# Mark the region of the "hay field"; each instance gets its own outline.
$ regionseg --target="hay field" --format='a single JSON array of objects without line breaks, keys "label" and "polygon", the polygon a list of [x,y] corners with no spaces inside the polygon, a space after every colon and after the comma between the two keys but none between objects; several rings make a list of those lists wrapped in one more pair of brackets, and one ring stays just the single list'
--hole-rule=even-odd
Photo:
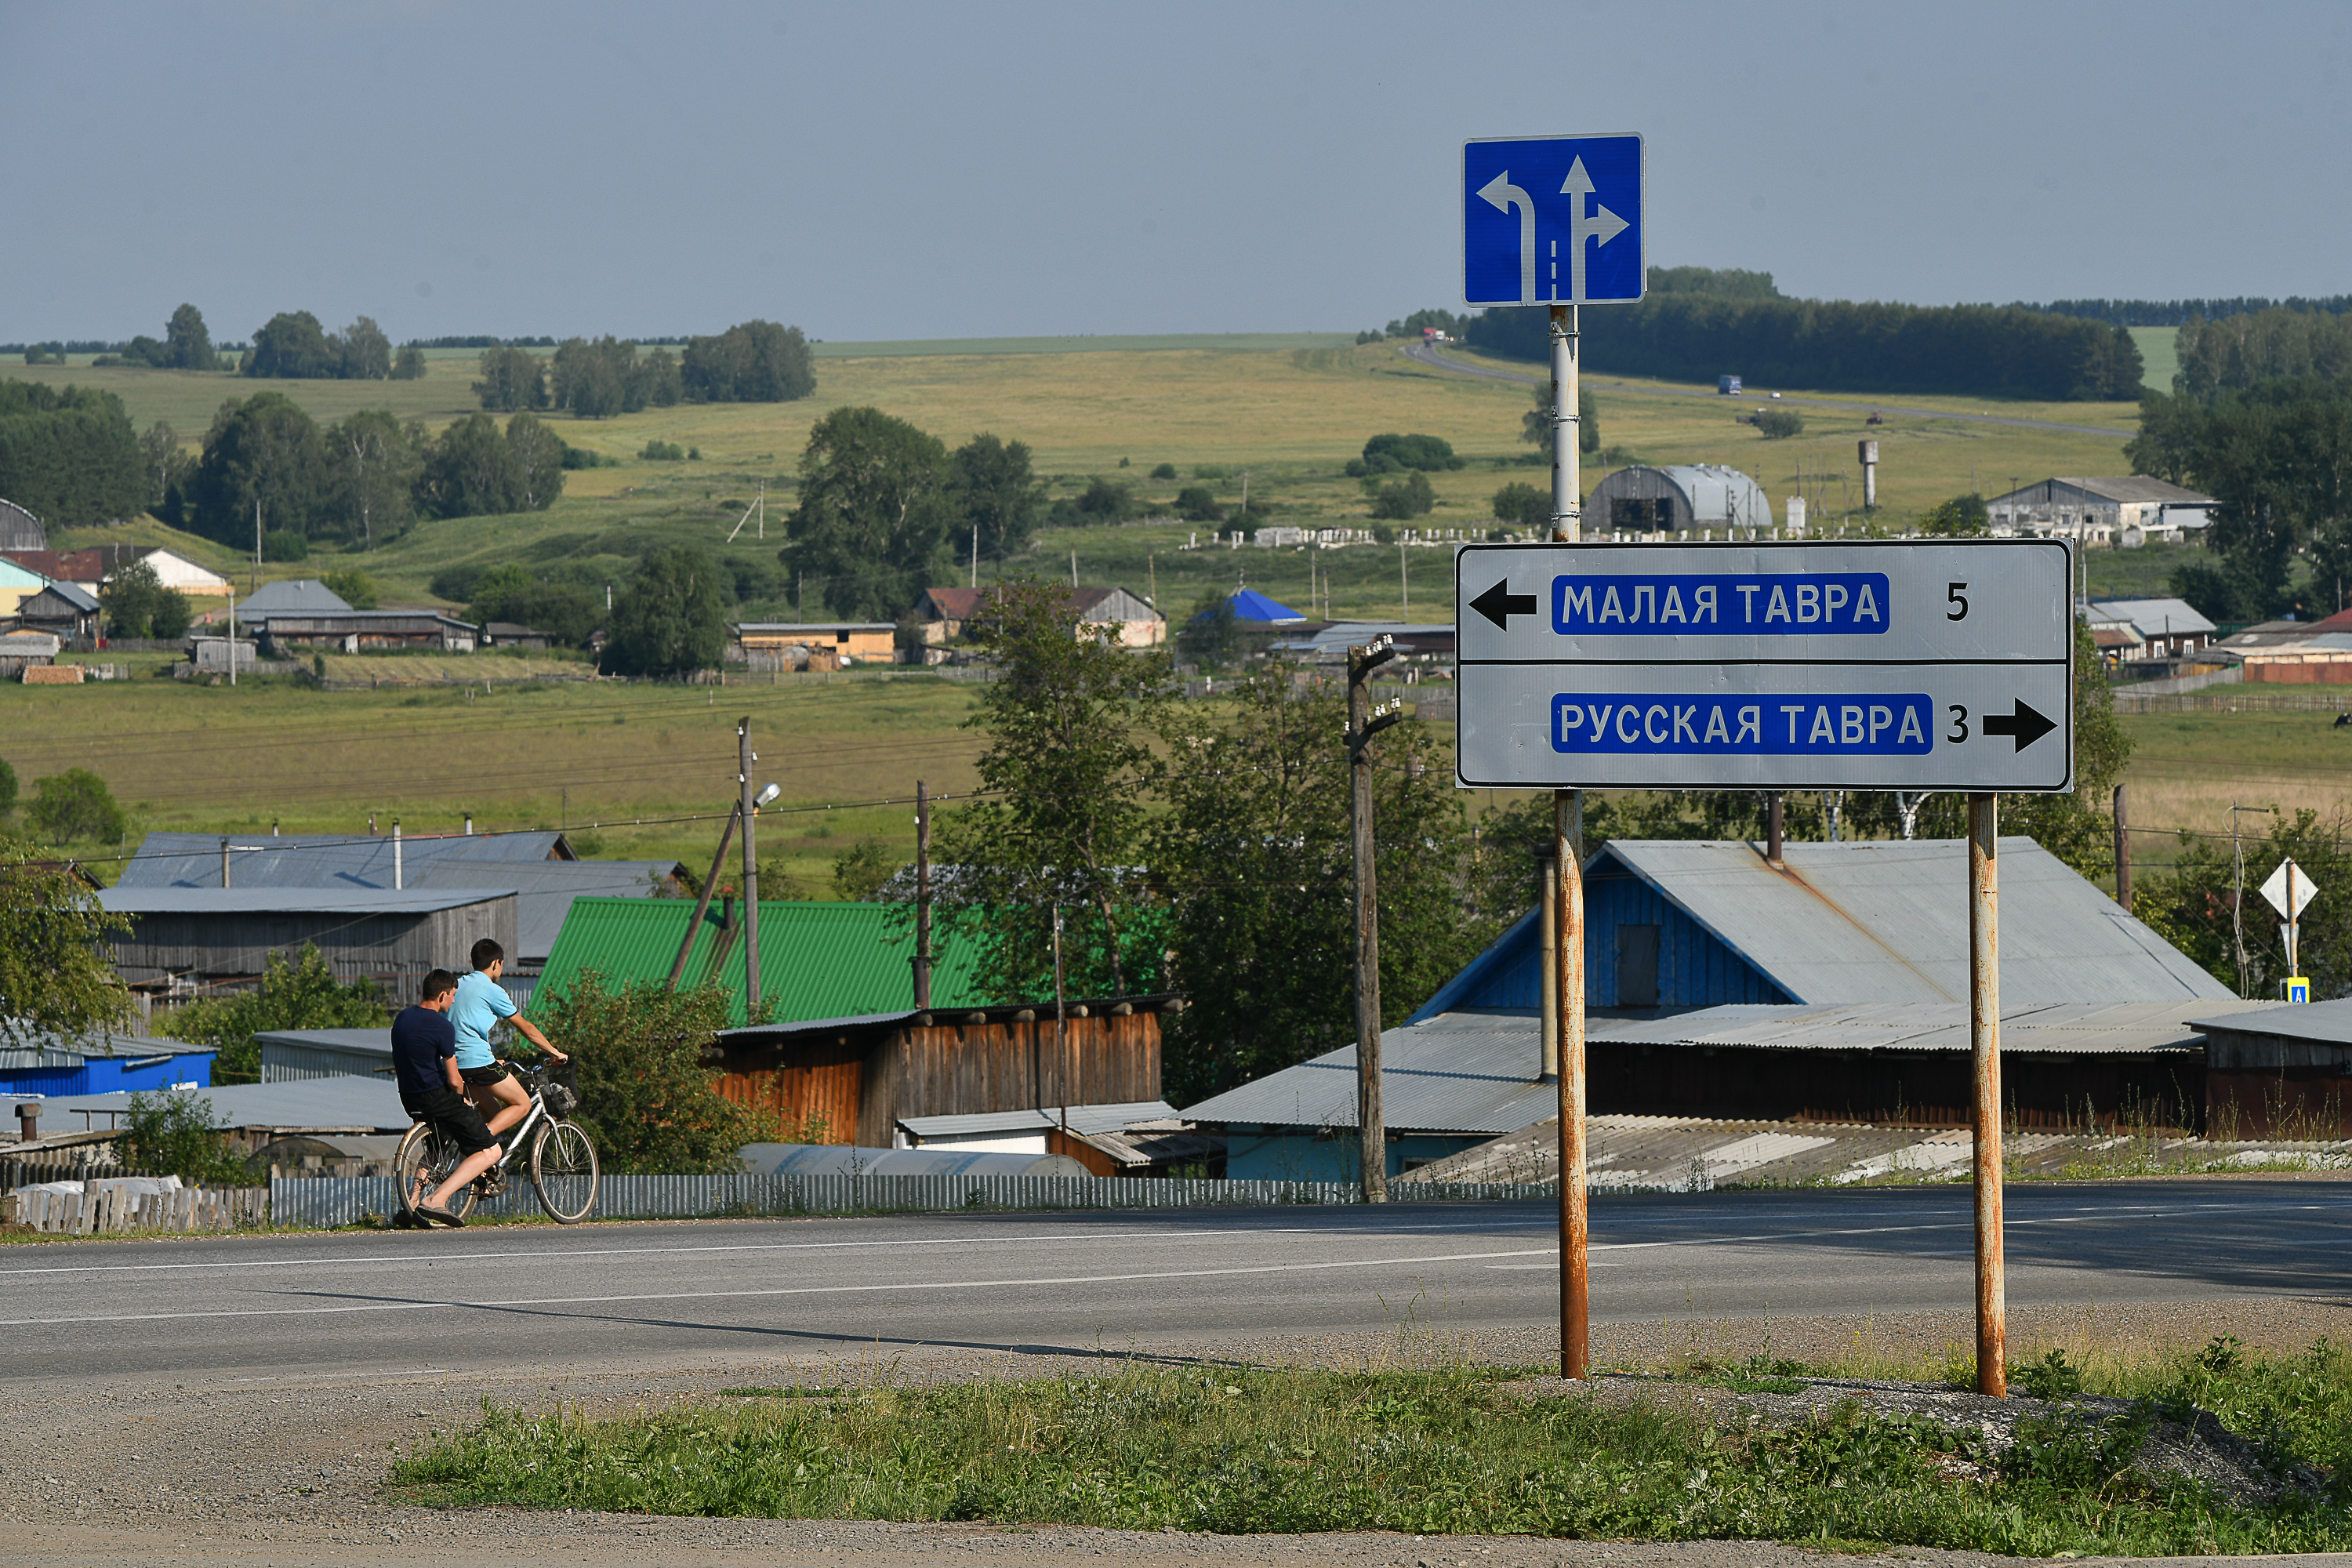
[{"label": "hay field", "polygon": [[[2326,821],[2352,817],[2352,730],[2336,731],[2330,712],[2199,712],[2125,715],[2121,721],[2137,747],[2126,773],[2129,819],[2136,828],[2183,828],[2224,836],[2231,831],[2231,805],[2276,805],[2291,816],[2296,809],[2313,809]],[[2177,852],[2171,843],[2135,835],[2135,858],[2144,863],[2169,865]],[[2242,816],[2241,830],[2258,837],[2267,832],[2270,817]]]},{"label": "hay field", "polygon": [[[761,818],[762,860],[778,857],[811,896],[823,896],[835,855],[868,833],[911,851],[911,808],[858,804],[911,798],[917,778],[947,794],[972,788],[976,737],[959,727],[971,710],[972,688],[912,672],[804,679],[722,689],[595,684],[334,692],[268,679],[217,688],[150,678],[64,688],[0,685],[0,750],[25,784],[75,765],[97,771],[132,816],[131,838],[120,851],[79,845],[100,875],[149,828],[239,833],[362,833],[372,811],[384,832],[396,817],[408,834],[459,831],[469,811],[479,828],[568,826],[615,858],[709,858],[720,828],[718,819],[666,825],[652,818],[726,812],[736,795],[736,720],[751,717],[760,779],[782,785],[782,799]],[[508,662],[481,655],[482,668],[504,678]]]}]

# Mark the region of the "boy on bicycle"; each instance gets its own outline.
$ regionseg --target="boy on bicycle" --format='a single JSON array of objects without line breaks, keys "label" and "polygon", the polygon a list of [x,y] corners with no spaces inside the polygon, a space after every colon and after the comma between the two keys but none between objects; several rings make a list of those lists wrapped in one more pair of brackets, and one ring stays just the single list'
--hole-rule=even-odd
[{"label": "boy on bicycle", "polygon": [[456,1066],[469,1094],[490,1096],[499,1106],[487,1123],[493,1136],[499,1135],[525,1118],[529,1111],[529,1094],[506,1066],[495,1060],[488,1035],[504,1018],[557,1063],[568,1059],[520,1012],[498,982],[503,968],[503,948],[494,939],[478,940],[471,951],[472,971],[457,981],[449,1019],[457,1037]]},{"label": "boy on bicycle", "polygon": [[440,1186],[412,1202],[414,1212],[429,1222],[448,1226],[463,1226],[464,1220],[448,1208],[447,1200],[497,1162],[500,1145],[467,1096],[457,1062],[457,1033],[446,1016],[459,983],[455,975],[438,968],[424,977],[418,1003],[402,1011],[391,1029],[394,1073],[403,1106],[412,1118],[430,1123],[462,1150],[464,1158]]}]

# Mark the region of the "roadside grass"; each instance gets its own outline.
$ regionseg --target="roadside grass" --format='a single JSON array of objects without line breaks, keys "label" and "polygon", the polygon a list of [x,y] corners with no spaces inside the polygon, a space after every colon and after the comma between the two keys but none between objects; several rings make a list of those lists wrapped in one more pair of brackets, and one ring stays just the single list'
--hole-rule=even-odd
[{"label": "roadside grass", "polygon": [[[1497,1386],[1526,1372],[1464,1364],[1357,1373],[1124,1363],[1106,1376],[900,1387],[881,1377],[856,1389],[735,1391],[733,1398],[598,1421],[573,1411],[538,1416],[488,1404],[475,1431],[433,1435],[395,1457],[388,1485],[404,1501],[707,1516],[993,1521],[1231,1533],[1352,1530],[1646,1539],[1769,1539],[1985,1550],[2023,1555],[2323,1551],[2352,1546],[2344,1467],[2352,1416],[2352,1357],[2326,1344],[2275,1360],[2235,1349],[2095,1373],[2146,1403],[2117,1422],[2077,1409],[2024,1424],[2017,1446],[1995,1454],[1979,1434],[1847,1407],[1791,1427],[1713,1423],[1664,1399],[1621,1407],[1584,1394],[1541,1398]],[[2194,1402],[2256,1442],[2271,1463],[2329,1466],[2331,1493],[2252,1507],[2133,1463],[2154,1415]],[[1783,1362],[1748,1378],[1767,1391],[1791,1380]]]}]

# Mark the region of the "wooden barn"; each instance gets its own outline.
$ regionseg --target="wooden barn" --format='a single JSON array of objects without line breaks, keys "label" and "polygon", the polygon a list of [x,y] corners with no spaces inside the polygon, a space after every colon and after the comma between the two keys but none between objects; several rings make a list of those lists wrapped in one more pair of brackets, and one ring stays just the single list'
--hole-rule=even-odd
[{"label": "wooden barn", "polygon": [[[290,961],[311,943],[341,980],[373,979],[383,984],[404,1004],[414,982],[436,966],[463,972],[475,940],[490,936],[513,953],[518,945],[518,901],[514,891],[495,889],[259,889],[116,886],[100,895],[104,908],[129,920],[131,929],[113,942],[117,971],[135,988],[152,989],[190,983],[230,986],[259,981],[273,952]],[[483,867],[484,881],[495,881],[495,868]]]},{"label": "wooden barn", "polygon": [[723,1030],[710,1054],[721,1070],[719,1089],[730,1100],[774,1112],[790,1123],[822,1119],[824,1130],[809,1141],[887,1149],[903,1118],[1156,1100],[1160,1094],[1161,1043],[1159,1015],[1183,1005],[1171,997],[1072,1002],[1058,1030],[1052,1005],[1012,1005],[951,1011],[902,1012]]},{"label": "wooden barn", "polygon": [[2352,1137],[2352,998],[2305,1005],[2276,1004],[2221,1016],[2200,1012],[2197,1025],[2208,1037],[2205,1081],[2208,1128],[2215,1137],[2251,1136],[2326,1141]]}]

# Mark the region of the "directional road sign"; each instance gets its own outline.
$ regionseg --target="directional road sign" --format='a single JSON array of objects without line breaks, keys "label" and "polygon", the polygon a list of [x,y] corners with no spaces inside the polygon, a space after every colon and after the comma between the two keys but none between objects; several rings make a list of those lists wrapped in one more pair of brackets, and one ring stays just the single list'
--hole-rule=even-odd
[{"label": "directional road sign", "polygon": [[1458,782],[1471,787],[1832,788],[2057,793],[2073,790],[2073,619],[2069,548],[2063,541],[1466,546],[1456,554]]},{"label": "directional road sign", "polygon": [[1474,307],[1545,303],[1631,303],[1643,298],[1646,277],[1643,218],[1644,169],[1643,139],[1637,134],[1476,140],[1465,143],[1464,158],[1465,300]]}]

